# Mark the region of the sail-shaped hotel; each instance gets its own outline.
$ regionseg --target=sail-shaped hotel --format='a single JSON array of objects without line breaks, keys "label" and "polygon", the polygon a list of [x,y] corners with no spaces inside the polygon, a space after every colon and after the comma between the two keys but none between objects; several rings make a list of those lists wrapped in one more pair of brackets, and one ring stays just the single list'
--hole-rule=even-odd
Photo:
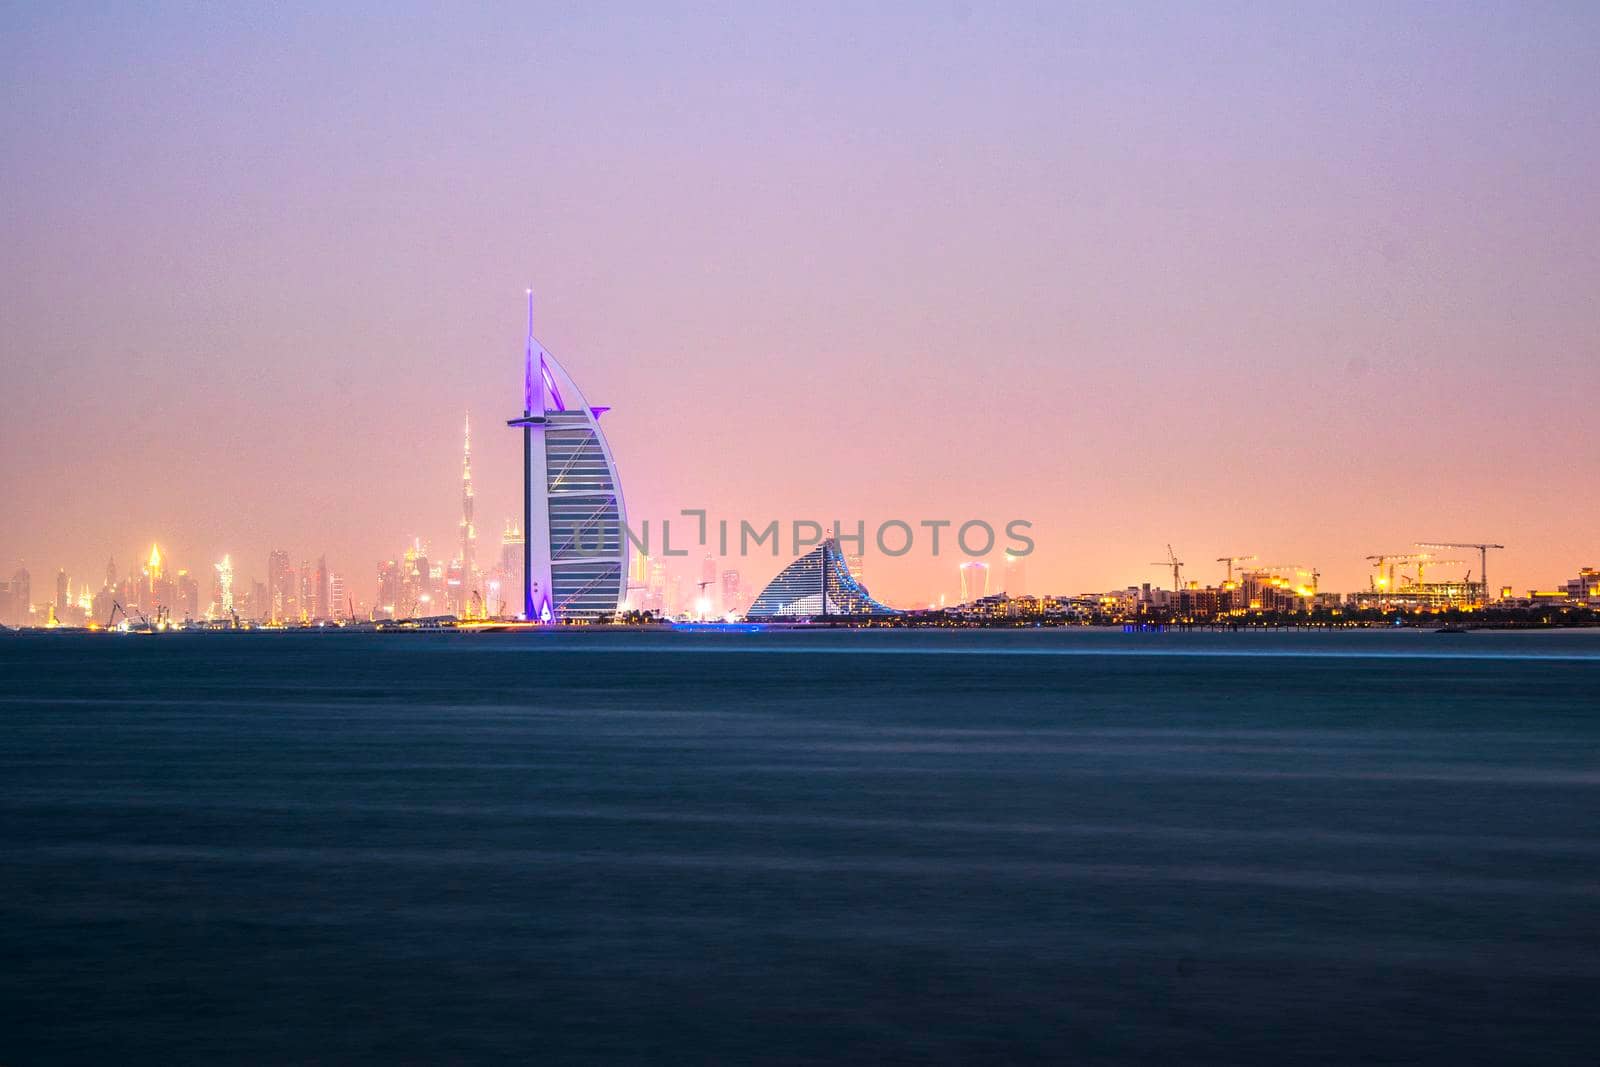
[{"label": "sail-shaped hotel", "polygon": [[629,550],[624,499],[616,466],[599,420],[607,407],[590,405],[568,372],[534,337],[532,292],[528,292],[528,316],[523,413],[507,423],[522,430],[524,450],[524,562],[523,619],[548,622],[604,618],[618,611],[625,597]]}]

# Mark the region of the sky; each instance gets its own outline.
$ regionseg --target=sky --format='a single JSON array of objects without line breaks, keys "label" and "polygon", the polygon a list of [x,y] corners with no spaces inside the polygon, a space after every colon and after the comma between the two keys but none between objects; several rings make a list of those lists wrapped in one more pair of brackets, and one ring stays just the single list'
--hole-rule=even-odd
[{"label": "sky", "polygon": [[[330,561],[363,597],[377,563],[420,534],[448,555],[459,519],[461,420],[473,413],[480,546],[520,509],[519,403],[525,287],[536,291],[536,333],[600,405],[635,526],[697,507],[731,519],[1031,521],[1031,591],[1072,592],[1158,582],[1169,542],[1198,580],[1219,581],[1225,554],[1319,567],[1324,590],[1366,588],[1368,556],[1427,540],[1502,542],[1493,584],[1546,588],[1600,561],[1600,4],[1573,3],[322,5],[0,3],[0,569],[95,576],[160,544],[170,560],[199,571],[229,552],[241,577],[263,577],[270,549]],[[925,540],[895,561],[867,554],[868,585],[897,605],[955,594],[957,555],[930,556]],[[784,562],[766,556],[732,564],[757,584]]]}]

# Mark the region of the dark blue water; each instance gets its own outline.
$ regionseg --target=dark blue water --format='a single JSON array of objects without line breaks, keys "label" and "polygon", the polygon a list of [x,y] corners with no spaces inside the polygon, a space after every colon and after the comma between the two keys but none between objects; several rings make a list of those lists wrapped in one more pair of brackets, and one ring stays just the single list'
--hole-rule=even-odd
[{"label": "dark blue water", "polygon": [[675,635],[217,635],[0,638],[0,1062],[881,1061],[1594,1063],[1600,1043],[1600,634],[1123,635],[1047,633]]}]

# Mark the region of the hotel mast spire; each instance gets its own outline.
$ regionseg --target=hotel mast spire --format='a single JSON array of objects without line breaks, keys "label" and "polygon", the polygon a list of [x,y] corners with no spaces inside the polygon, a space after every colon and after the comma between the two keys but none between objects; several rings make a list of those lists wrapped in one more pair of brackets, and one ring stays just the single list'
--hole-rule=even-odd
[{"label": "hotel mast spire", "polygon": [[534,393],[535,379],[533,365],[533,299],[532,288],[526,289],[527,306],[527,325],[525,354],[524,416],[531,415]]},{"label": "hotel mast spire", "polygon": [[[542,479],[544,465],[543,428],[544,418],[542,370],[536,370],[534,352],[536,344],[533,333],[533,293],[531,287],[527,291],[527,329],[525,347],[524,409],[521,418],[510,420],[508,424],[521,429],[523,434],[524,486],[522,525],[524,537],[523,548],[523,619],[536,622],[542,617],[536,605],[536,597],[547,596],[547,590],[540,588],[534,562],[536,551],[541,551],[535,540],[542,540],[542,555],[548,556],[548,534],[544,523],[535,524],[533,475],[536,447]],[[541,539],[535,535],[540,531],[545,531]],[[540,431],[536,438],[535,427]]]}]

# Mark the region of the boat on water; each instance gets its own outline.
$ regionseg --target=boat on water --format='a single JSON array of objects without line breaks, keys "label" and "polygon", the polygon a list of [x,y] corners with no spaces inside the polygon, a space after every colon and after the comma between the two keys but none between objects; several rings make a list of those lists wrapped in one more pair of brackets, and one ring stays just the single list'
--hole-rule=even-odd
[{"label": "boat on water", "polygon": [[1434,630],[1435,633],[1446,634],[1462,634],[1470,632],[1467,628],[1455,625],[1448,625]]}]

